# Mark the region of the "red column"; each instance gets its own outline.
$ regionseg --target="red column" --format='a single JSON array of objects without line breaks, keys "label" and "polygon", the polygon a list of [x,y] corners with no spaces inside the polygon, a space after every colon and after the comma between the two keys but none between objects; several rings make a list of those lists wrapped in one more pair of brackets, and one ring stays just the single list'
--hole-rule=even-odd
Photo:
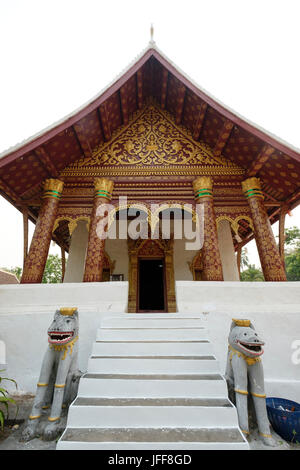
[{"label": "red column", "polygon": [[213,183],[211,177],[200,177],[193,181],[194,194],[196,203],[203,206],[204,224],[203,245],[202,249],[203,269],[203,279],[207,281],[222,281],[223,279],[222,264],[219,249],[217,229],[212,190]]},{"label": "red column", "polygon": [[[95,190],[93,208],[91,218],[89,233],[88,244],[83,282],[98,282],[102,281],[102,277],[105,243],[105,239],[99,231],[99,227],[103,218],[104,214],[102,216],[96,215],[101,205],[109,203],[112,197],[113,183],[111,180],[104,178],[95,178]],[[107,227],[103,227],[102,234],[105,231]]]},{"label": "red column", "polygon": [[253,177],[246,180],[242,183],[242,188],[250,207],[254,229],[254,233],[265,281],[286,281],[286,276],[284,268],[277,246],[270,222],[264,204],[264,197],[261,190],[260,179]]},{"label": "red column", "polygon": [[29,252],[25,260],[21,283],[41,283],[48,255],[49,248],[52,237],[52,232],[57,215],[58,208],[64,183],[61,181],[54,179],[47,179],[44,184],[43,203],[40,209],[39,214]]}]

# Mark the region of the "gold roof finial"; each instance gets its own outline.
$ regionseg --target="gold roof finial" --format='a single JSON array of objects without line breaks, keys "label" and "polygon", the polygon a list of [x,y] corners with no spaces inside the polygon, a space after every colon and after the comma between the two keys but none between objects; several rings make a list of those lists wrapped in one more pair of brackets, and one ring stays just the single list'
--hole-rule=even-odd
[{"label": "gold roof finial", "polygon": [[153,43],[154,41],[153,37],[154,35],[154,30],[153,23],[151,23],[150,32],[150,43]]}]

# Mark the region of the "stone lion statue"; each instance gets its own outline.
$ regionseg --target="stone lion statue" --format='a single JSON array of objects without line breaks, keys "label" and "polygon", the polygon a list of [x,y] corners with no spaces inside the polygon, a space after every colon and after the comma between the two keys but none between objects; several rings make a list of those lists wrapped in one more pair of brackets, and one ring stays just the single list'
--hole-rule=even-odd
[{"label": "stone lion statue", "polygon": [[44,440],[50,440],[55,439],[59,432],[59,424],[63,405],[67,407],[73,401],[77,394],[79,379],[81,374],[78,368],[78,337],[79,329],[77,308],[62,308],[55,312],[54,318],[52,323],[48,329],[48,347],[44,355],[32,410],[25,428],[22,434],[21,441],[27,441],[41,434],[38,430],[42,409],[51,408],[50,414],[48,418],[48,423],[42,433]]},{"label": "stone lion statue", "polygon": [[264,444],[268,446],[275,446],[276,443],[271,434],[270,429],[266,406],[266,396],[264,388],[264,376],[261,358],[263,351],[264,342],[257,334],[250,320],[243,320],[233,319],[228,339],[229,346],[228,351],[227,364],[225,376],[228,383],[229,387],[233,387],[235,394],[235,399],[238,415],[239,425],[242,431],[245,435],[249,435],[248,400],[249,390],[252,396],[258,429],[259,433]]}]

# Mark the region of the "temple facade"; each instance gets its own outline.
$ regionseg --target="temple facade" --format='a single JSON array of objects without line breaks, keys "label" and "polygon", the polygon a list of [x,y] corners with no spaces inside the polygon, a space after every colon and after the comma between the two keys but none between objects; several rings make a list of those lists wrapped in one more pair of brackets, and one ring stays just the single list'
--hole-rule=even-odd
[{"label": "temple facade", "polygon": [[[285,214],[300,202],[300,156],[298,152],[238,116],[205,93],[180,71],[151,43],[138,59],[100,95],[68,117],[26,142],[0,156],[0,193],[24,214],[24,266],[21,284],[41,283],[51,240],[62,248],[63,283],[128,281],[128,312],[177,312],[175,282],[182,280],[199,281],[239,281],[241,248],[255,238],[265,281],[286,281],[283,256]],[[28,247],[28,219],[37,223],[32,240]],[[279,243],[275,239],[270,225],[279,220]],[[69,260],[65,264],[65,252]]]}]

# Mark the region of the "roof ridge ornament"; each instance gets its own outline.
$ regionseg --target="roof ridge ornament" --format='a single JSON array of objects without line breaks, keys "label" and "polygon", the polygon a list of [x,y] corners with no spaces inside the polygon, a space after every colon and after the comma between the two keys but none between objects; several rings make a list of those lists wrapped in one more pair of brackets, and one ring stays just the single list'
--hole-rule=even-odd
[{"label": "roof ridge ornament", "polygon": [[153,23],[151,23],[150,32],[150,40],[149,44],[151,45],[155,45],[155,42],[153,38],[154,36],[154,28]]}]

